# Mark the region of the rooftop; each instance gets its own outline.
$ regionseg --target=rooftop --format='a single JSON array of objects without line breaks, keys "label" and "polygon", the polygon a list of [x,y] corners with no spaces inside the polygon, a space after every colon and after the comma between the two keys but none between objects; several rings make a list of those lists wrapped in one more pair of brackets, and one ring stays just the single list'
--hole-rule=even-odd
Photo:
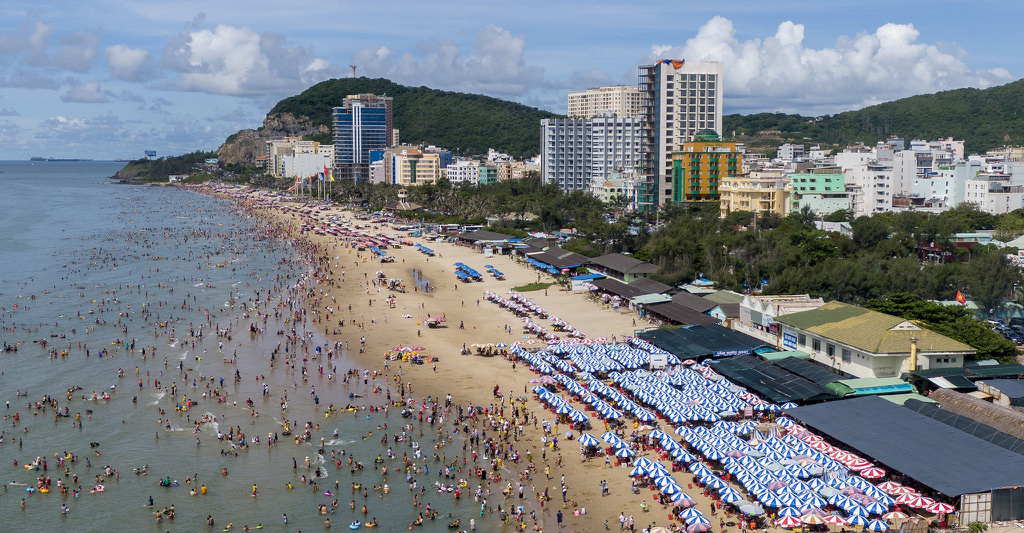
[{"label": "rooftop", "polygon": [[654,265],[629,256],[617,253],[614,253],[590,259],[590,263],[602,267],[625,274],[650,274],[657,272],[657,267]]},{"label": "rooftop", "polygon": [[916,337],[919,353],[952,352],[974,353],[975,349],[965,344],[921,327],[908,320],[853,305],[832,301],[814,309],[776,317],[776,321],[873,354],[901,354],[910,352],[911,339]]},{"label": "rooftop", "polygon": [[949,497],[984,492],[1004,487],[1024,485],[1024,457],[953,427],[877,396],[864,396],[856,398],[805,406],[787,410],[788,414],[806,426],[831,437],[893,470],[904,474]]}]

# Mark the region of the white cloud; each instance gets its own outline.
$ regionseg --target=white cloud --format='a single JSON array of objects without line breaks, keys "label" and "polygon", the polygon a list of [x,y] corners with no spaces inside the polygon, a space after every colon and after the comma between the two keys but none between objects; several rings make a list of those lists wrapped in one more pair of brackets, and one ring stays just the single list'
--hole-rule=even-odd
[{"label": "white cloud", "polygon": [[181,74],[174,86],[183,90],[233,95],[251,95],[286,92],[304,89],[309,85],[337,75],[341,72],[326,60],[313,57],[312,49],[299,46],[289,46],[284,36],[273,33],[258,34],[251,29],[219,24],[214,30],[204,29],[192,31],[179,36],[166,45],[163,58],[164,64]]},{"label": "white cloud", "polygon": [[108,103],[111,95],[109,91],[104,91],[97,82],[88,82],[86,83],[80,83],[69,87],[66,93],[60,97],[61,101],[72,103]]},{"label": "white cloud", "polygon": [[358,66],[360,74],[373,77],[385,77],[400,83],[505,96],[520,96],[543,81],[543,68],[536,66],[527,66],[524,57],[526,45],[525,39],[497,26],[491,25],[480,30],[475,38],[472,52],[464,57],[458,45],[450,40],[422,42],[417,46],[418,56],[409,53],[399,54],[384,46],[374,46],[363,49],[354,54],[352,62]]},{"label": "white cloud", "polygon": [[833,47],[815,49],[804,45],[804,25],[788,21],[782,22],[774,35],[760,39],[739,40],[732,22],[717,15],[701,27],[696,35],[681,46],[652,45],[649,59],[680,58],[688,61],[715,60],[723,62],[726,104],[732,110],[769,109],[834,112],[911,95],[967,86],[986,87],[1011,81],[1012,77],[1006,69],[972,70],[962,61],[963,52],[947,53],[935,45],[919,43],[920,32],[911,24],[886,23],[870,34],[862,33],[854,37],[839,37]]},{"label": "white cloud", "polygon": [[82,131],[88,128],[86,119],[78,118],[69,118],[62,116],[55,116],[44,120],[41,126],[48,130],[56,132]]},{"label": "white cloud", "polygon": [[106,61],[114,77],[122,80],[133,81],[139,79],[144,72],[149,56],[149,52],[143,49],[134,48],[121,44],[109,46],[105,49]]}]

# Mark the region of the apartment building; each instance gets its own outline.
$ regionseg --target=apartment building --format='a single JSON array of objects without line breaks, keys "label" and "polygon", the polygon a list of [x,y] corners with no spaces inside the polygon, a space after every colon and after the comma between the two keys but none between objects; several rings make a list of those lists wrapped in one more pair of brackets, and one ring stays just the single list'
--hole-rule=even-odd
[{"label": "apartment building", "polygon": [[640,103],[640,91],[638,87],[632,86],[608,86],[577,91],[571,91],[568,95],[568,111],[567,116],[577,118],[588,118],[601,115],[611,115],[625,118],[638,116],[641,110]]},{"label": "apartment building", "polygon": [[678,198],[691,195],[677,193],[673,173],[673,152],[678,151],[682,143],[704,130],[711,130],[722,136],[723,68],[721,62],[711,61],[687,62],[683,60],[664,59],[653,64],[639,66],[639,88],[641,93],[643,149],[642,173],[647,177],[647,186],[640,203],[655,207]]}]

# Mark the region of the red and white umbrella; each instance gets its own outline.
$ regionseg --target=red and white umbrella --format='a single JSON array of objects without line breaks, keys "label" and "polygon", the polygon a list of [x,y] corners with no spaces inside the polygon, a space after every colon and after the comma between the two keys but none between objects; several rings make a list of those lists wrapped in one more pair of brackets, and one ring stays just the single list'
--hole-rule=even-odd
[{"label": "red and white umbrella", "polygon": [[926,510],[931,513],[940,514],[947,514],[955,512],[955,507],[949,504],[941,502],[936,502],[926,507]]},{"label": "red and white umbrella", "polygon": [[910,502],[915,500],[921,496],[915,492],[911,491],[907,492],[903,492],[896,498],[896,502],[902,504],[910,504]]},{"label": "red and white umbrella", "polygon": [[874,466],[862,470],[859,475],[864,478],[869,479],[879,479],[885,476],[886,472],[882,469]]},{"label": "red and white umbrella", "polygon": [[792,529],[803,525],[801,518],[794,516],[787,516],[779,519],[775,522],[777,526],[788,529]]},{"label": "red and white umbrella", "polygon": [[849,464],[849,468],[854,471],[859,471],[864,470],[873,466],[870,462],[862,458],[856,457]]},{"label": "red and white umbrella", "polygon": [[876,487],[889,495],[899,494],[900,489],[905,488],[900,484],[893,481],[887,481],[880,484]]},{"label": "red and white umbrella", "polygon": [[908,506],[921,509],[926,509],[930,506],[936,502],[930,498],[925,497],[919,496],[906,503]]},{"label": "red and white umbrella", "polygon": [[839,515],[829,514],[823,518],[825,523],[832,525],[844,526],[848,524],[845,518]]}]

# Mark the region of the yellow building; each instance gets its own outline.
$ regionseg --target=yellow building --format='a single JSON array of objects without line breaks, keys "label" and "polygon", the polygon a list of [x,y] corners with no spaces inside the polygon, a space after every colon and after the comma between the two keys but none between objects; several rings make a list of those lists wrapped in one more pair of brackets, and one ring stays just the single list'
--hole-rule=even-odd
[{"label": "yellow building", "polygon": [[723,178],[719,188],[721,216],[726,217],[730,212],[743,211],[755,212],[760,215],[774,213],[785,217],[789,211],[789,200],[790,196],[789,183],[783,172],[779,171],[754,171],[746,175]]},{"label": "yellow building", "polygon": [[440,176],[440,156],[436,153],[426,153],[415,147],[405,146],[386,150],[384,156],[384,183],[409,186],[432,184],[436,183]]},{"label": "yellow building", "polygon": [[694,135],[694,141],[683,141],[681,151],[672,153],[673,202],[710,202],[719,200],[720,196],[719,188],[723,179],[741,174],[743,154],[737,151],[736,143],[724,141],[712,130],[703,130]]}]

